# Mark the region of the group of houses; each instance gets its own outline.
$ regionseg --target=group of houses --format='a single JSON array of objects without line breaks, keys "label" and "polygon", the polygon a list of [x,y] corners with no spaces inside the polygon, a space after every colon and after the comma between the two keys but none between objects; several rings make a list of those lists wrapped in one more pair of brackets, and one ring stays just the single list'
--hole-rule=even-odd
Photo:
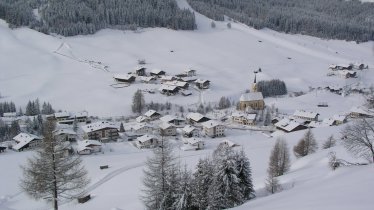
[{"label": "group of houses", "polygon": [[346,79],[350,78],[354,78],[357,77],[357,70],[363,70],[368,68],[368,66],[362,63],[357,63],[353,64],[338,64],[340,65],[333,64],[329,66],[329,68],[330,72],[326,75],[331,76],[335,75]]},{"label": "group of houses", "polygon": [[148,75],[145,67],[139,66],[134,69],[134,71],[127,74],[118,74],[114,75],[114,80],[119,83],[124,83],[129,84],[134,83],[137,79],[144,83],[148,83],[155,84],[160,80],[161,85],[158,89],[160,93],[168,96],[173,95],[180,93],[184,96],[188,96],[193,93],[187,89],[193,85],[200,89],[208,89],[210,86],[210,80],[198,79],[196,76],[196,70],[190,69],[186,70],[182,73],[175,75],[176,76],[171,75],[167,75],[165,71],[159,69],[155,69],[151,70]]}]

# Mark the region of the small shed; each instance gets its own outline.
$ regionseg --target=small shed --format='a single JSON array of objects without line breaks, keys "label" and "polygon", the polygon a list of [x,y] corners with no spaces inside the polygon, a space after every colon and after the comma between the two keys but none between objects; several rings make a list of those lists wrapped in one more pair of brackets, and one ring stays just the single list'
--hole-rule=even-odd
[{"label": "small shed", "polygon": [[135,68],[135,74],[138,76],[146,76],[146,68],[142,66],[138,66],[136,67]]}]

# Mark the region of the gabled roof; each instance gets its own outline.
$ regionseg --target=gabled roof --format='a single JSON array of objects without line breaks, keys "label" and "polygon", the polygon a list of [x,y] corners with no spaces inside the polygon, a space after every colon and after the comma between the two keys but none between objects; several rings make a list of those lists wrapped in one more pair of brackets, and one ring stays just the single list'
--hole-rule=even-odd
[{"label": "gabled roof", "polygon": [[239,145],[230,140],[226,139],[225,139],[220,142],[224,144],[225,144],[230,147],[233,147]]},{"label": "gabled roof", "polygon": [[147,111],[144,115],[144,116],[149,117],[153,116],[154,115],[158,115],[156,114],[160,115],[157,111],[153,110],[151,110]]},{"label": "gabled roof", "polygon": [[155,80],[157,79],[152,76],[146,77],[148,76],[140,76],[139,79],[140,77],[141,81],[149,82],[153,80]]},{"label": "gabled roof", "polygon": [[86,111],[80,111],[82,112],[78,112],[74,113],[72,117],[80,118],[84,117],[88,117],[88,112]]},{"label": "gabled roof", "polygon": [[204,83],[208,82],[208,83],[211,81],[204,79],[198,79],[194,82],[197,83]]},{"label": "gabled roof", "polygon": [[138,123],[133,126],[132,127],[133,130],[138,130],[144,127],[152,128],[154,127],[150,125],[145,123]]},{"label": "gabled roof", "polygon": [[373,116],[374,116],[374,110],[371,110],[364,107],[354,107],[349,111],[353,112],[366,115]]},{"label": "gabled roof", "polygon": [[275,124],[275,126],[282,129],[288,131],[286,132],[290,132],[292,131],[296,128],[301,125],[301,124],[293,120],[287,119],[289,118],[285,118],[281,120]]},{"label": "gabled roof", "polygon": [[53,133],[55,136],[63,134],[76,135],[77,133],[73,130],[69,129],[65,129],[66,128],[62,129],[58,129],[54,131],[53,132]]},{"label": "gabled roof", "polygon": [[263,96],[261,92],[249,92],[251,93],[246,93],[241,95],[240,100],[242,102],[248,101],[252,101],[263,100]]},{"label": "gabled roof", "polygon": [[17,113],[15,112],[5,112],[4,114],[3,112],[3,117],[17,117]]},{"label": "gabled roof", "polygon": [[215,120],[210,120],[201,124],[203,125],[201,126],[208,128],[214,128],[214,127],[222,125],[221,123]]},{"label": "gabled roof", "polygon": [[78,141],[77,144],[78,144],[77,147],[77,152],[82,151],[87,149],[88,150],[92,150],[91,146],[102,146],[102,143],[96,140],[85,140],[81,141]]},{"label": "gabled roof", "polygon": [[175,127],[175,126],[166,122],[164,122],[158,125],[160,129],[161,128],[163,130],[173,127]]},{"label": "gabled roof", "polygon": [[187,125],[181,130],[186,133],[190,133],[194,130],[198,128],[195,127],[190,125]]},{"label": "gabled roof", "polygon": [[240,117],[244,118],[248,120],[255,120],[256,118],[256,114],[250,114],[239,112],[234,112],[233,114],[232,112],[232,117]]},{"label": "gabled roof", "polygon": [[176,120],[182,121],[185,120],[174,115],[166,115],[160,118],[160,120],[164,122],[168,122]]},{"label": "gabled roof", "polygon": [[66,111],[62,112],[58,112],[53,115],[57,118],[70,117],[70,113],[68,112],[64,112]]},{"label": "gabled roof", "polygon": [[319,114],[315,112],[302,110],[296,110],[294,114],[294,116],[296,116],[308,118],[316,118]]},{"label": "gabled roof", "polygon": [[201,119],[205,117],[203,115],[199,113],[195,113],[191,112],[192,113],[188,113],[186,116],[187,119],[190,119],[197,122],[201,120]]},{"label": "gabled roof", "polygon": [[152,69],[151,72],[153,74],[157,74],[164,73],[166,72],[160,69]]},{"label": "gabled roof", "polygon": [[133,70],[137,71],[143,69],[147,69],[143,66],[137,66],[133,68],[135,69]]},{"label": "gabled roof", "polygon": [[144,142],[150,141],[148,140],[154,139],[158,140],[158,138],[156,136],[147,134],[142,136],[141,136],[137,138],[137,142],[138,141],[143,143]]},{"label": "gabled roof", "polygon": [[117,74],[113,76],[115,79],[126,80],[128,80],[132,78],[134,78],[136,77],[130,74]]},{"label": "gabled roof", "polygon": [[136,122],[141,123],[147,120],[148,118],[144,116],[139,116],[136,118]]},{"label": "gabled roof", "polygon": [[160,85],[162,86],[158,89],[161,91],[165,90],[170,91],[174,91],[178,89],[178,87],[177,86],[165,85]]},{"label": "gabled roof", "polygon": [[169,81],[174,80],[177,78],[173,76],[161,76],[160,79],[163,80]]},{"label": "gabled roof", "polygon": [[29,143],[34,140],[41,140],[42,138],[32,134],[25,133],[21,133],[19,134],[12,139],[18,142],[14,147],[13,145],[13,149],[18,150],[20,149]]},{"label": "gabled roof", "polygon": [[118,131],[119,127],[116,123],[105,121],[100,121],[98,122],[97,122],[82,126],[82,130],[87,133],[90,132],[91,132],[104,129],[111,129],[109,128],[117,129]]},{"label": "gabled roof", "polygon": [[163,84],[167,85],[181,87],[183,87],[189,84],[187,82],[179,81],[168,81]]},{"label": "gabled roof", "polygon": [[201,142],[203,142],[203,140],[199,138],[183,138],[183,142],[193,145],[197,144]]}]

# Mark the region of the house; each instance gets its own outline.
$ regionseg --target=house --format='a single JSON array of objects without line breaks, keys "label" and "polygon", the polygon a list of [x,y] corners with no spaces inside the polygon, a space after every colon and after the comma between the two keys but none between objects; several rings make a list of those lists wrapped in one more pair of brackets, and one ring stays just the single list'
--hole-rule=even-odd
[{"label": "house", "polygon": [[137,66],[137,68],[136,66],[134,70],[135,72],[134,73],[138,76],[146,76],[146,68],[141,66]]},{"label": "house", "polygon": [[138,123],[142,123],[147,122],[150,120],[145,116],[139,116],[136,118],[136,122]]},{"label": "house", "polygon": [[177,81],[168,81],[163,84],[170,86],[175,86],[181,89],[188,89],[189,85],[187,82]]},{"label": "house", "polygon": [[333,93],[339,94],[340,95],[342,93],[343,89],[343,87],[336,86],[332,85],[328,86],[327,85],[326,89]]},{"label": "house", "polygon": [[349,116],[353,118],[373,118],[374,116],[374,110],[365,108],[366,107],[353,107],[350,111],[350,112]]},{"label": "house", "polygon": [[63,111],[65,112],[58,112],[54,114],[54,116],[58,123],[59,122],[65,121],[67,120],[71,120],[70,115],[70,113],[68,112]]},{"label": "house", "polygon": [[224,134],[225,126],[221,124],[217,121],[213,120],[209,120],[209,121],[202,123],[203,129],[204,134],[212,138],[223,136],[224,136]]},{"label": "house", "polygon": [[153,127],[150,125],[146,123],[137,123],[137,124],[131,127],[130,132],[132,132],[136,134],[143,134],[152,133],[153,131]]},{"label": "house", "polygon": [[137,138],[136,141],[136,145],[139,149],[148,148],[153,148],[157,146],[158,144],[158,138],[156,136],[152,135],[149,135],[147,134]]},{"label": "house", "polygon": [[184,96],[188,96],[192,95],[192,92],[187,90],[184,90],[180,93]]},{"label": "house", "polygon": [[368,67],[368,66],[362,63],[354,63],[353,66],[354,69],[361,70],[369,68]]},{"label": "house", "polygon": [[265,108],[265,104],[263,96],[261,92],[249,92],[251,93],[246,93],[241,95],[239,103],[239,109],[242,111],[248,111],[249,109],[256,110],[262,110]]},{"label": "house", "polygon": [[146,83],[154,83],[157,79],[153,76],[148,76],[150,77],[144,76],[140,76],[139,79],[140,77],[141,82]]},{"label": "house", "polygon": [[209,118],[208,118],[199,113],[189,113],[186,115],[186,119],[187,123],[194,125],[209,121],[211,119]]},{"label": "house", "polygon": [[179,92],[179,88],[177,86],[163,85],[159,88],[159,91],[163,94],[170,96],[171,95],[175,95]]},{"label": "house", "polygon": [[197,79],[196,77],[180,77],[176,80],[184,82],[191,83],[195,82]]},{"label": "house", "polygon": [[176,125],[176,126],[184,124],[185,120],[176,116],[168,115],[166,115],[162,117],[159,119],[163,122],[171,124]]},{"label": "house", "polygon": [[92,153],[101,152],[102,148],[102,143],[96,140],[84,140],[82,141],[78,141],[77,144],[77,153],[80,155],[87,155]]},{"label": "house", "polygon": [[82,126],[82,130],[84,131],[84,138],[87,139],[106,141],[114,140],[118,139],[119,135],[119,128],[117,124],[110,122],[104,121],[100,121],[98,122],[97,122]]},{"label": "house", "polygon": [[187,77],[191,77],[196,76],[196,70],[190,69],[186,70],[185,69],[184,73]]},{"label": "house", "polygon": [[318,118],[319,114],[315,112],[302,110],[296,110],[293,115],[294,118],[299,119],[305,120],[310,122],[313,121],[318,121]]},{"label": "house", "polygon": [[154,110],[149,110],[143,115],[146,117],[151,121],[159,119],[161,116],[161,114]]},{"label": "house", "polygon": [[197,88],[202,89],[209,89],[210,85],[210,81],[208,80],[201,79],[197,79],[195,82]]},{"label": "house", "polygon": [[285,118],[279,121],[280,122],[275,123],[275,127],[279,130],[281,130],[288,133],[300,130],[307,129],[308,127],[295,120],[287,119],[289,118]]},{"label": "house", "polygon": [[203,140],[198,138],[183,138],[183,141],[184,145],[180,148],[185,151],[193,150],[197,150],[204,149],[205,144]]},{"label": "house", "polygon": [[159,77],[165,75],[166,73],[166,72],[159,69],[155,69],[151,70],[150,74],[151,76],[155,76]]},{"label": "house", "polygon": [[37,147],[41,144],[42,140],[42,138],[32,134],[25,133],[21,133],[19,134],[13,138],[13,140],[15,143],[15,145],[11,148],[17,151],[22,151],[25,149],[32,149]]},{"label": "house", "polygon": [[346,79],[349,78],[353,78],[357,77],[356,72],[351,70],[341,70],[343,71],[339,71],[338,74],[339,76]]},{"label": "house", "polygon": [[15,112],[5,112],[4,114],[3,112],[3,117],[10,118],[16,118],[17,117],[17,113]]},{"label": "house", "polygon": [[234,112],[231,116],[232,121],[239,124],[246,125],[255,125],[256,118],[256,114],[250,114],[238,112]]},{"label": "house", "polygon": [[70,129],[58,129],[54,131],[53,130],[53,134],[55,138],[60,138],[58,139],[68,141],[72,142],[77,140],[77,133],[74,131]]},{"label": "house", "polygon": [[232,147],[239,146],[239,145],[230,140],[226,139],[224,141],[223,139],[219,145],[224,145],[230,147]]},{"label": "house", "polygon": [[116,74],[118,75],[114,75],[115,82],[116,81],[122,83],[133,83],[135,80],[135,76],[134,76],[130,74]]},{"label": "house", "polygon": [[86,111],[83,111],[75,113],[69,118],[76,120],[78,121],[76,122],[87,122],[88,120],[88,112]]},{"label": "house", "polygon": [[164,75],[160,77],[160,79],[162,83],[170,81],[173,81],[177,79],[176,77],[172,76],[166,76]]},{"label": "house", "polygon": [[5,151],[7,147],[0,145],[0,153],[5,152]]},{"label": "house", "polygon": [[159,124],[159,131],[160,135],[165,136],[175,136],[177,134],[176,129],[177,128],[173,125],[168,123],[162,122],[164,123]]},{"label": "house", "polygon": [[195,137],[199,137],[200,135],[200,131],[199,129],[195,127],[190,125],[186,125],[182,130],[182,134],[183,136],[188,138]]}]

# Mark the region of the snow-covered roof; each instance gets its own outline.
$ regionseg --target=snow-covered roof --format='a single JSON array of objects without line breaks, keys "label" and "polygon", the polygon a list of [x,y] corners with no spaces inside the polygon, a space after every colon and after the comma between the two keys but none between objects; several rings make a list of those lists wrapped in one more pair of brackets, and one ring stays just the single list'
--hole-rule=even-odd
[{"label": "snow-covered roof", "polygon": [[192,95],[192,92],[188,90],[183,90],[181,93],[186,96],[191,95]]},{"label": "snow-covered roof", "polygon": [[256,114],[250,114],[239,112],[234,112],[233,114],[232,112],[232,117],[242,117],[249,120],[255,120],[256,118]]},{"label": "snow-covered roof", "polygon": [[195,72],[197,71],[192,69],[188,69],[183,72],[187,73],[191,72]]},{"label": "snow-covered roof", "polygon": [[149,124],[145,123],[138,123],[132,126],[133,131],[134,130],[138,130],[144,127],[148,127],[151,128],[153,127]]},{"label": "snow-covered roof", "polygon": [[198,148],[198,147],[196,144],[195,146],[190,144],[186,144],[180,147],[180,149],[184,151],[186,151],[197,150]]},{"label": "snow-covered roof", "polygon": [[164,122],[168,122],[178,119],[177,116],[171,115],[166,115],[160,118],[160,120]]},{"label": "snow-covered roof", "polygon": [[4,114],[3,112],[3,117],[17,117],[17,113],[15,112],[5,112]]},{"label": "snow-covered roof", "polygon": [[333,118],[335,121],[345,121],[347,117],[346,115],[334,115]]},{"label": "snow-covered roof", "polygon": [[203,140],[199,138],[183,138],[183,142],[193,145],[195,145],[201,142],[203,142]]},{"label": "snow-covered roof", "polygon": [[318,116],[319,114],[315,112],[302,110],[297,110],[294,112],[294,116],[302,117],[307,118],[314,118]]},{"label": "snow-covered roof", "polygon": [[65,111],[63,112],[58,112],[53,115],[57,118],[70,117],[70,113]]},{"label": "snow-covered roof", "polygon": [[242,102],[246,101],[250,101],[263,100],[263,96],[261,92],[249,92],[251,93],[246,93],[241,95],[240,100]]},{"label": "snow-covered roof", "polygon": [[213,128],[217,126],[222,125],[221,123],[215,120],[210,120],[201,124],[203,125],[201,126],[208,128]]},{"label": "snow-covered roof", "polygon": [[143,66],[137,66],[133,68],[135,69],[133,70],[137,71],[143,69],[147,69]]},{"label": "snow-covered roof", "polygon": [[198,79],[194,82],[198,83],[202,83],[211,82],[209,80],[203,79]]},{"label": "snow-covered roof", "polygon": [[146,142],[152,139],[156,139],[157,141],[158,138],[156,136],[147,134],[142,136],[141,136],[137,138],[137,142],[138,141],[143,143],[144,142]]},{"label": "snow-covered roof", "polygon": [[186,133],[190,133],[194,130],[198,128],[195,127],[190,125],[187,125],[181,130]]},{"label": "snow-covered roof", "polygon": [[141,81],[150,82],[151,81],[156,79],[152,76],[146,77],[148,76],[141,76],[139,77]]},{"label": "snow-covered roof", "polygon": [[86,111],[80,111],[82,112],[77,112],[73,114],[74,116],[72,117],[80,118],[84,117],[88,117],[88,112]]},{"label": "snow-covered roof", "polygon": [[197,122],[198,121],[199,121],[203,118],[205,117],[203,115],[199,113],[195,113],[191,112],[192,113],[188,113],[186,116],[187,119],[190,119]]},{"label": "snow-covered roof", "polygon": [[293,130],[300,125],[301,125],[301,124],[293,120],[287,119],[289,118],[285,118],[281,120],[274,125],[279,128],[280,128],[289,132]]},{"label": "snow-covered roof", "polygon": [[177,79],[173,76],[161,76],[160,79],[162,80],[169,81]]},{"label": "snow-covered roof", "polygon": [[178,79],[184,82],[190,82],[198,80],[197,79],[197,77],[182,77]]},{"label": "snow-covered roof", "polygon": [[168,81],[163,84],[167,85],[180,87],[183,87],[187,85],[188,83],[187,82],[179,81]]},{"label": "snow-covered roof", "polygon": [[160,69],[152,69],[151,72],[153,74],[159,74],[163,72],[165,72]]},{"label": "snow-covered roof", "polygon": [[113,76],[115,79],[126,80],[128,80],[132,78],[133,77],[135,77],[133,75],[129,74],[117,74]]},{"label": "snow-covered roof", "polygon": [[155,114],[159,114],[157,111],[153,110],[148,110],[144,115],[144,116],[149,117],[150,117]]},{"label": "snow-covered roof", "polygon": [[233,147],[239,145],[234,142],[230,140],[226,139],[225,139],[220,142],[229,146],[229,147]]},{"label": "snow-covered roof", "polygon": [[141,123],[147,120],[148,118],[144,116],[139,116],[136,118],[136,122]]},{"label": "snow-covered roof", "polygon": [[332,118],[328,118],[326,119],[325,119],[321,122],[314,121],[310,122],[308,126],[314,128],[323,127],[332,126],[334,121],[332,120],[330,119]]},{"label": "snow-covered roof", "polygon": [[88,149],[88,150],[92,150],[93,149],[89,146],[102,146],[102,143],[96,140],[84,140],[82,141],[78,141],[77,144],[78,144],[77,146],[77,150],[78,152]]},{"label": "snow-covered roof", "polygon": [[64,134],[75,135],[77,134],[74,130],[70,129],[62,128],[64,129],[58,129],[54,131],[53,130],[53,134],[57,136],[58,135]]},{"label": "snow-covered roof", "polygon": [[18,142],[14,147],[13,145],[13,149],[18,150],[20,149],[29,143],[34,140],[41,140],[42,138],[38,136],[31,134],[25,133],[21,133],[19,134],[12,139]]},{"label": "snow-covered roof", "polygon": [[177,89],[178,87],[177,86],[165,85],[160,85],[162,86],[158,89],[161,91],[164,90],[173,91]]},{"label": "snow-covered roof", "polygon": [[117,129],[119,128],[117,124],[112,122],[104,121],[100,121],[98,122],[97,122],[82,126],[82,130],[87,133],[89,132],[98,131],[96,130],[106,129],[110,128]]},{"label": "snow-covered roof", "polygon": [[173,125],[166,122],[164,122],[158,125],[160,129],[161,128],[163,130],[167,129],[171,127],[175,127]]},{"label": "snow-covered roof", "polygon": [[349,111],[356,113],[367,115],[372,116],[374,116],[374,110],[371,110],[364,107],[354,107]]}]

